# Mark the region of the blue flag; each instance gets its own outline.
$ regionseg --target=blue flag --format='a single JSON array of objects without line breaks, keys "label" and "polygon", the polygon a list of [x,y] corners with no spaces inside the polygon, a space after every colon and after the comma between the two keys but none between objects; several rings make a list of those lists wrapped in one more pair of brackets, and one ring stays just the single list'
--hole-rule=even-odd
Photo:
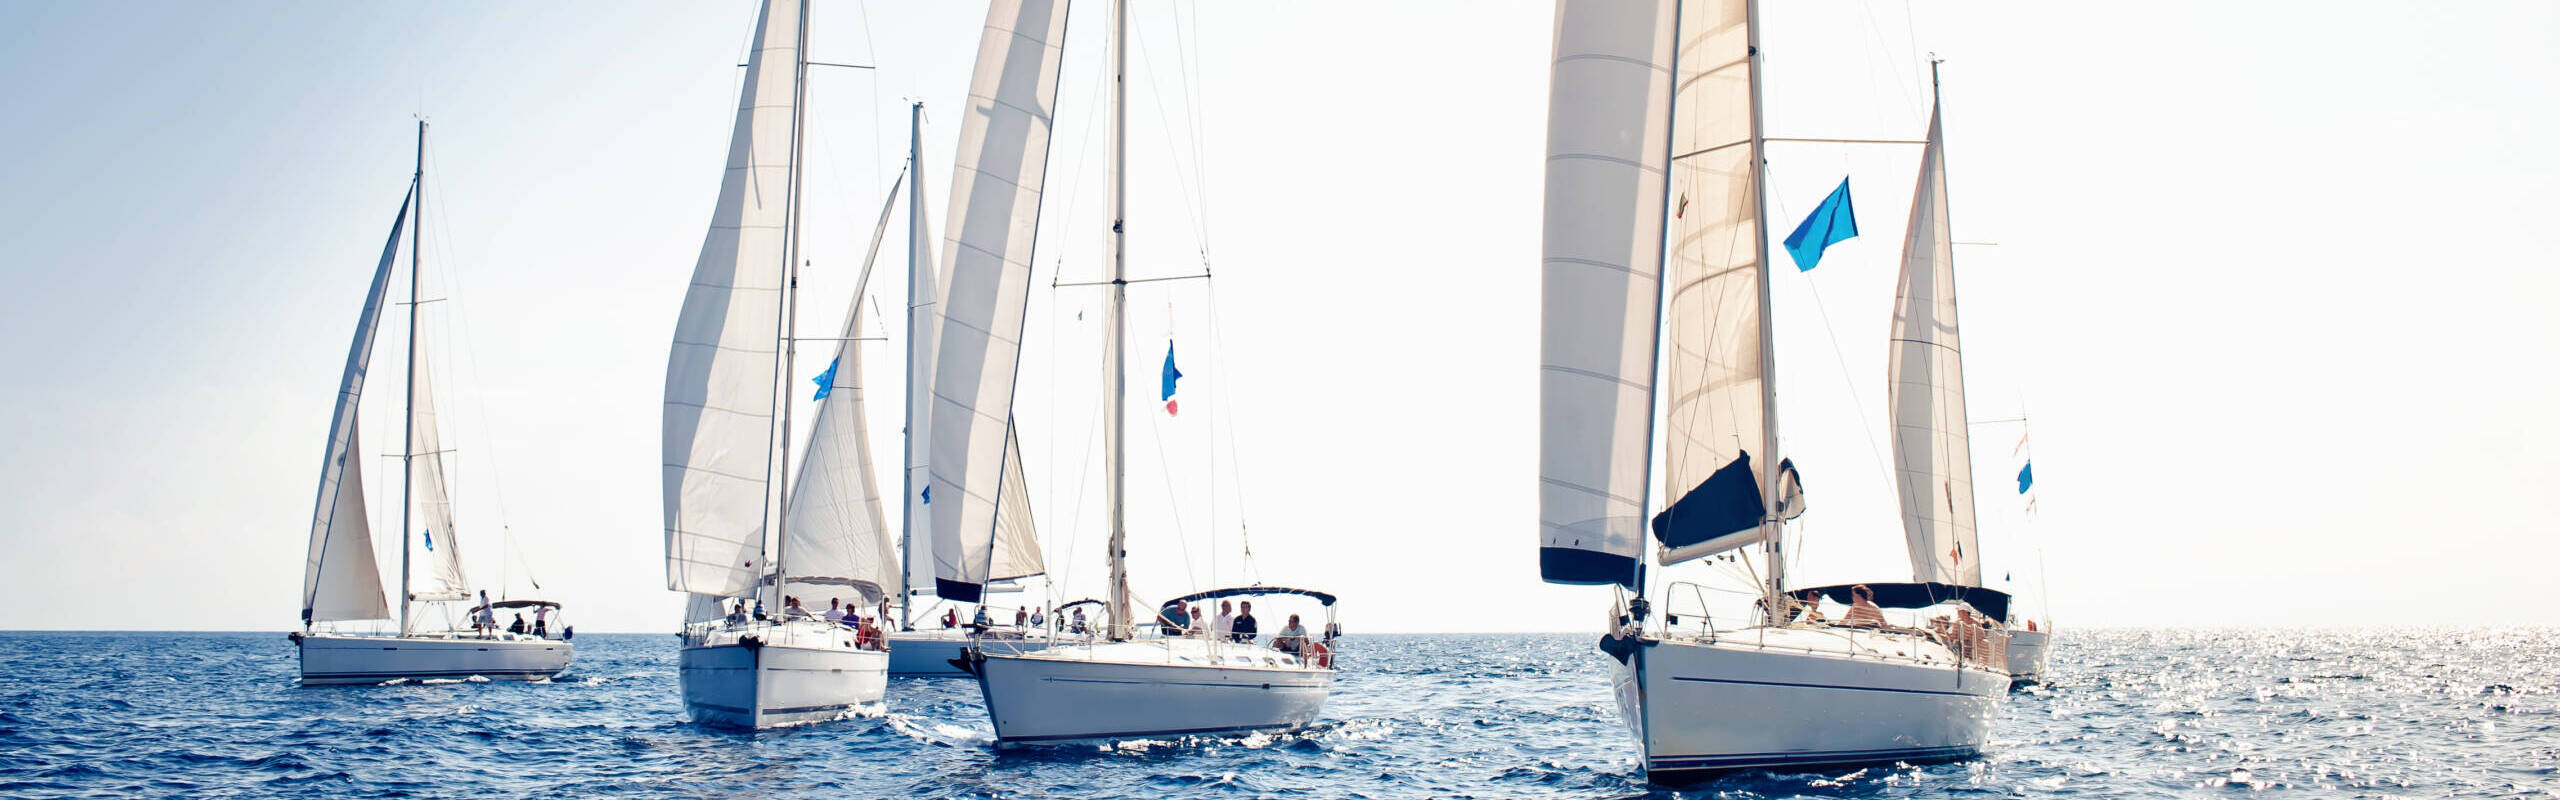
[{"label": "blue flag", "polygon": [[813,400],[823,401],[831,394],[835,374],[841,358],[830,362],[830,366],[813,380],[818,387]]},{"label": "blue flag", "polygon": [[1814,268],[1828,246],[1857,236],[1858,232],[1853,210],[1848,179],[1844,177],[1842,183],[1782,242],[1801,271],[1808,271]]},{"label": "blue flag", "polygon": [[2032,484],[2032,478],[2031,471],[2032,465],[2031,461],[2023,465],[2017,476],[2019,494],[2023,494],[2029,491]]},{"label": "blue flag", "polygon": [[433,552],[432,529],[422,530],[422,535],[424,539],[425,550]]},{"label": "blue flag", "polygon": [[922,504],[930,505],[930,486],[928,485],[921,493]]},{"label": "blue flag", "polygon": [[1173,345],[1169,340],[1167,355],[1163,365],[1161,381],[1161,400],[1166,401],[1166,408],[1169,414],[1178,414],[1178,406],[1173,399],[1176,392],[1177,381],[1183,376],[1176,366]]}]

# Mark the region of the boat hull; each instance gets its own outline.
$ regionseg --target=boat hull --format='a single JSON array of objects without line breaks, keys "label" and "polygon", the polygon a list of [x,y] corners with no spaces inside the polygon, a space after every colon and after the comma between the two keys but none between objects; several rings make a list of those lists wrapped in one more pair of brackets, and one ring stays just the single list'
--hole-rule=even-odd
[{"label": "boat hull", "polygon": [[[1692,780],[1738,770],[1835,767],[1902,762],[1927,764],[1979,756],[2011,682],[2005,674],[1976,666],[1956,667],[1939,647],[1934,660],[1886,656],[1897,651],[1890,641],[1869,641],[1866,649],[1824,644],[1846,637],[1806,632],[1802,636],[1756,641],[1643,640],[1616,669],[1616,693],[1624,720],[1639,742],[1648,779],[1663,782]],[[1926,643],[1904,638],[1900,653],[1919,657]]]},{"label": "boat hull", "polygon": [[[1333,670],[1300,666],[1247,666],[1228,654],[1229,663],[1145,663],[1113,659],[1110,649],[1138,646],[1127,643],[1092,648],[1065,647],[1025,654],[986,652],[977,664],[979,682],[1000,748],[1125,739],[1288,730],[1306,726],[1318,716],[1330,692]],[[1239,647],[1249,664],[1268,649]],[[1078,650],[1103,651],[1088,659],[1059,654]]]},{"label": "boat hull", "polygon": [[2047,671],[2051,633],[2046,631],[2010,630],[2007,656],[2013,680],[2021,684],[2041,682]]},{"label": "boat hull", "polygon": [[884,699],[889,653],[840,647],[748,643],[731,641],[685,647],[679,652],[681,692],[689,718],[698,723],[749,729],[757,729],[833,720],[860,709],[878,706]]},{"label": "boat hull", "polygon": [[460,679],[477,676],[492,680],[540,680],[565,671],[573,659],[574,647],[569,641],[527,638],[472,638],[368,636],[307,634],[296,637],[302,685],[376,684],[392,680]]},{"label": "boat hull", "polygon": [[[896,677],[969,677],[968,673],[953,663],[967,651],[973,641],[964,630],[894,632],[888,635],[890,649],[889,676]],[[989,652],[1009,653],[1035,650],[1047,647],[1049,643],[1044,634],[1035,633],[1028,636],[1006,632],[1000,632],[974,640]]]}]

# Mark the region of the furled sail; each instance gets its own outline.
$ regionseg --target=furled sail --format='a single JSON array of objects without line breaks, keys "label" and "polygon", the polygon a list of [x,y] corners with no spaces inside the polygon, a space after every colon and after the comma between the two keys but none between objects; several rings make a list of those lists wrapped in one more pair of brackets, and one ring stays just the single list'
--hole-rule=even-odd
[{"label": "furled sail", "polygon": [[857,291],[840,340],[835,361],[822,376],[828,380],[796,482],[784,531],[784,594],[808,601],[827,598],[876,603],[897,585],[893,546],[874,475],[862,380],[862,361],[857,341],[862,293]]},{"label": "furled sail", "polygon": [[941,500],[931,517],[937,595],[956,601],[977,602],[990,575],[1021,339],[1065,32],[1065,3],[1048,0],[994,0],[990,8],[962,122],[943,257],[942,319],[935,352],[927,490]]},{"label": "furled sail", "polygon": [[1948,206],[1939,118],[1934,107],[1907,233],[1888,355],[1889,399],[1894,429],[1892,440],[1898,489],[1914,582],[1982,586],[1976,529]]},{"label": "furled sail", "polygon": [[762,11],[745,76],[720,195],[680,315],[669,358],[664,397],[662,437],[662,495],[669,588],[701,594],[743,597],[760,582],[779,324],[779,295],[786,256],[786,227],[800,4],[767,2]]},{"label": "furled sail", "polygon": [[1665,486],[1672,500],[1653,524],[1664,564],[1697,558],[1759,541],[1766,508],[1763,470],[1776,468],[1778,461],[1763,442],[1769,365],[1765,363],[1764,244],[1754,170],[1759,158],[1755,141],[1750,21],[1747,0],[1683,0],[1680,12],[1681,29],[1670,161],[1669,282],[1664,291],[1666,315]]},{"label": "furled sail", "polygon": [[[413,501],[423,520],[413,543],[426,568],[421,576],[414,576],[410,599],[419,601],[460,600],[470,597],[459,554],[439,427],[427,364],[422,359],[415,368],[411,417],[413,454],[410,460]],[[412,358],[420,356],[414,349]]]},{"label": "furled sail", "polygon": [[1542,578],[1555,583],[1633,585],[1642,548],[1657,340],[1674,24],[1674,3],[1564,0],[1558,3],[1551,82],[1542,256],[1540,562]]},{"label": "furled sail", "polygon": [[302,594],[302,619],[306,626],[317,622],[380,619],[391,617],[375,557],[364,505],[358,432],[358,408],[391,273],[408,214],[410,199],[404,199],[368,290],[341,379],[317,491]]},{"label": "furled sail", "polygon": [[[910,187],[910,218],[907,297],[908,332],[905,385],[909,427],[903,438],[904,508],[902,555],[904,562],[902,591],[912,595],[920,588],[929,590],[935,571],[927,487],[931,486],[928,468],[931,444],[930,431],[936,347],[941,326],[938,268],[934,253],[929,214],[922,213],[926,196],[921,170],[911,169],[915,183]],[[910,163],[921,164],[920,152]]]}]

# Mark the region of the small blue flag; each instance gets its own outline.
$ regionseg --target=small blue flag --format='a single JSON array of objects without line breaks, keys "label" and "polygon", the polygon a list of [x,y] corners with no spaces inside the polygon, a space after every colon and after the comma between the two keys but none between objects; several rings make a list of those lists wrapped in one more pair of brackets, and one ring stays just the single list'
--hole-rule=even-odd
[{"label": "small blue flag", "polygon": [[928,485],[921,493],[922,504],[930,505],[930,486]]},{"label": "small blue flag", "polygon": [[2032,484],[2032,478],[2031,471],[2032,465],[2031,461],[2022,466],[2017,477],[2019,493],[2024,494],[2029,490]]},{"label": "small blue flag", "polygon": [[1858,235],[1848,180],[1845,176],[1842,182],[1783,242],[1801,272],[1814,269],[1827,247]]},{"label": "small blue flag", "polygon": [[1173,345],[1169,340],[1167,353],[1162,370],[1160,399],[1166,401],[1166,408],[1169,414],[1178,414],[1178,407],[1173,400],[1176,390],[1176,383],[1183,376],[1176,366]]},{"label": "small blue flag", "polygon": [[422,531],[426,551],[432,552],[433,548],[432,533],[432,529]]},{"label": "small blue flag", "polygon": [[817,384],[818,388],[813,399],[821,401],[827,398],[832,391],[834,378],[841,358],[831,362],[828,368],[813,380]]}]

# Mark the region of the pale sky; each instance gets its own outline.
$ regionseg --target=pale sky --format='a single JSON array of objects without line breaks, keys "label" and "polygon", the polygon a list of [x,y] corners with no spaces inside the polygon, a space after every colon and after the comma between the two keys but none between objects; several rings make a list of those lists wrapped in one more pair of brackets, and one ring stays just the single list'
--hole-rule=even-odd
[{"label": "pale sky", "polygon": [[[2101,4],[1775,3],[1766,15],[1771,136],[1917,139],[1926,124],[1926,54],[1943,57],[1953,223],[1957,253],[1973,418],[2032,416],[2040,519],[2018,523],[2012,426],[1979,427],[1974,451],[1987,559],[2023,584],[2041,546],[2051,616],[2075,626],[2560,622],[2560,610],[2510,593],[2560,564],[2560,323],[2541,307],[2560,291],[2560,107],[2549,102],[2560,8],[2546,3]],[[664,589],[658,431],[667,343],[717,190],[753,4],[0,3],[0,413],[0,629],[290,629],[330,400],[369,274],[411,170],[414,114],[431,118],[427,259],[429,337],[458,471],[461,536],[476,582],[522,595],[527,567],[585,630],[659,632],[677,625],[681,598]],[[1536,578],[1538,239],[1553,6],[1540,2],[1138,3],[1141,42],[1132,79],[1132,272],[1196,273],[1204,245],[1219,277],[1132,291],[1131,550],[1144,599],[1253,579],[1336,591],[1352,631],[1598,631],[1609,592]],[[1809,581],[1907,579],[1891,492],[1864,429],[1882,425],[1883,346],[1915,151],[1772,146],[1771,225],[1781,236],[1847,173],[1863,231],[1809,274],[1779,273],[1781,421],[1809,491],[1801,574]],[[877,72],[821,68],[811,86],[805,335],[832,336],[906,137],[905,97],[924,100],[927,208],[942,231],[957,115],[985,9],[977,2],[816,0],[812,59],[878,65]],[[1098,274],[1103,3],[1086,0],[1072,22],[1018,414],[1061,600],[1097,592],[1102,532],[1094,425],[1099,296],[1044,286]],[[394,512],[398,347],[377,355],[364,432],[376,519]],[[1184,412],[1168,419],[1152,392],[1167,333],[1180,345]],[[892,240],[870,292],[895,308],[903,242]],[[878,398],[896,397],[895,343],[870,352]],[[1248,522],[1258,575],[1240,570],[1237,519]],[[875,431],[894,439],[897,404],[874,400]],[[802,357],[798,398],[825,357]]]}]

